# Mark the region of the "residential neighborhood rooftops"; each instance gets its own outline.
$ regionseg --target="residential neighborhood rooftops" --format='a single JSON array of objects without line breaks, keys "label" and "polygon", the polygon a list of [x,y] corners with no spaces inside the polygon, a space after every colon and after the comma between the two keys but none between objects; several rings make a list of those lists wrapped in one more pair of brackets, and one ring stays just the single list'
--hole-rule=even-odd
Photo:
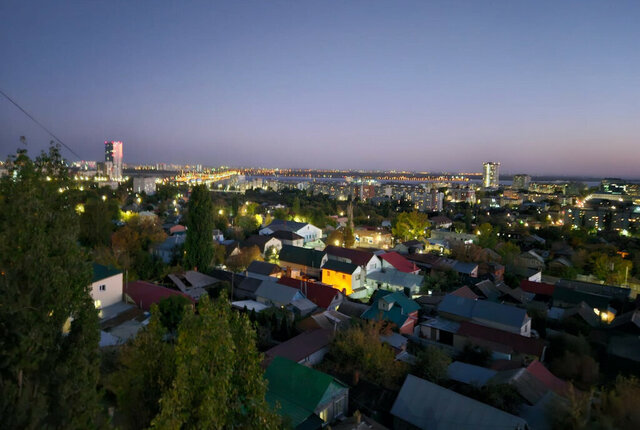
[{"label": "residential neighborhood rooftops", "polygon": [[507,413],[410,374],[406,378],[391,411],[392,415],[420,429],[457,430],[472,430],[493,428],[524,430],[527,426],[526,420]]}]

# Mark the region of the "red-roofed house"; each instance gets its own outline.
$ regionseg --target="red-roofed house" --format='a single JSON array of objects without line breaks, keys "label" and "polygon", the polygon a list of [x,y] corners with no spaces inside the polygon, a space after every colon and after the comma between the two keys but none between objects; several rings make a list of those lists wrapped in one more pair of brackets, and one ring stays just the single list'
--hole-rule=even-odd
[{"label": "red-roofed house", "polygon": [[544,354],[546,347],[545,342],[540,339],[522,336],[518,334],[484,326],[464,321],[460,323],[459,329],[454,335],[454,347],[459,350],[463,349],[467,342],[487,348],[493,352],[494,358],[505,358],[514,360],[526,357],[540,359],[544,359]]},{"label": "red-roofed house", "polygon": [[536,282],[530,281],[525,279],[521,281],[520,287],[523,291],[536,294],[547,296],[553,296],[553,294],[555,287],[553,284],[544,283],[540,282]]},{"label": "red-roofed house", "polygon": [[387,252],[379,256],[382,261],[382,268],[393,268],[397,270],[405,273],[418,274],[420,269],[412,262],[396,252]]},{"label": "red-roofed house", "polygon": [[561,396],[566,396],[568,392],[568,383],[552,374],[539,360],[535,360],[527,367],[527,371],[540,381],[550,390]]},{"label": "red-roofed house", "polygon": [[151,283],[143,281],[134,281],[126,284],[124,290],[125,300],[136,305],[140,308],[146,311],[150,310],[151,305],[159,303],[163,299],[173,296],[182,296],[188,299],[193,303],[196,303],[190,296],[179,291],[171,289]]},{"label": "red-roofed house", "polygon": [[277,282],[284,285],[298,289],[311,301],[319,307],[327,309],[336,310],[343,301],[345,296],[340,291],[325,283],[308,281],[286,277],[282,277]]}]

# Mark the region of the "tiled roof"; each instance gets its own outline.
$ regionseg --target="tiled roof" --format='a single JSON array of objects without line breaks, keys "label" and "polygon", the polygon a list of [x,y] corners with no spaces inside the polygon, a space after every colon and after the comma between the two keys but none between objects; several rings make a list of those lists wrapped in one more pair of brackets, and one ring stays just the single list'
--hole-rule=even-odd
[{"label": "tiled roof", "polygon": [[324,308],[328,308],[336,296],[342,294],[337,290],[327,284],[316,282],[299,280],[293,278],[283,277],[278,280],[278,283],[295,288],[303,292],[304,295],[318,306]]},{"label": "tiled roof", "polygon": [[369,262],[374,256],[374,253],[353,249],[338,247],[333,245],[329,245],[324,250],[328,255],[340,258],[349,259],[351,263],[360,266],[366,266]]},{"label": "tiled roof", "polygon": [[139,307],[144,310],[149,310],[152,304],[157,304],[163,299],[173,296],[182,296],[193,302],[195,301],[189,296],[179,291],[167,288],[151,283],[143,281],[129,282],[125,286],[124,293],[130,297],[135,303]]},{"label": "tiled roof", "polygon": [[418,270],[417,266],[413,263],[405,258],[397,252],[386,252],[388,253],[381,254],[380,257],[382,259],[393,266],[393,267],[402,272],[409,273],[413,273]]}]

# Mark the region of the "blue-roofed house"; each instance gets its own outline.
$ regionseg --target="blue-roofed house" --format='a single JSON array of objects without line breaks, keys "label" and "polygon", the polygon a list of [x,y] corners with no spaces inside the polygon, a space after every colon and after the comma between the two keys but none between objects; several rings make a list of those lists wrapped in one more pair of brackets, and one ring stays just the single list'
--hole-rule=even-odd
[{"label": "blue-roofed house", "polygon": [[377,290],[372,299],[372,305],[360,316],[364,319],[379,321],[388,321],[394,323],[397,327],[399,332],[405,334],[413,334],[414,328],[418,320],[418,313],[420,306],[414,301],[410,299],[401,292],[393,292],[385,290]]},{"label": "blue-roofed house", "polygon": [[442,301],[438,307],[438,313],[442,317],[460,321],[470,321],[480,325],[510,332],[529,337],[531,334],[531,319],[525,309],[519,308],[514,306],[501,304],[483,300],[474,300],[449,294]]}]

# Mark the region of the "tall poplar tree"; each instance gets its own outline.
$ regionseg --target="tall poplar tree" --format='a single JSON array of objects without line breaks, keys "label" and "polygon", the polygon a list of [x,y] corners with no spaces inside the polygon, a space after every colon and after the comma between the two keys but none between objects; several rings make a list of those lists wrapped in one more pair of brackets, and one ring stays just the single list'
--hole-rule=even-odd
[{"label": "tall poplar tree", "polygon": [[52,146],[48,153],[43,153],[33,162],[23,150],[7,162],[9,174],[0,179],[0,428],[67,429],[94,428],[99,424],[95,421],[99,409],[96,386],[99,372],[99,337],[98,316],[90,295],[91,269],[78,242],[78,217],[75,211],[75,203],[66,190],[70,182],[58,148]]},{"label": "tall poplar tree", "polygon": [[205,270],[211,266],[214,255],[214,246],[213,239],[214,221],[213,204],[208,190],[205,185],[198,185],[193,188],[189,200],[187,218],[187,236],[185,244],[185,266],[188,268],[196,268],[201,271]]}]

